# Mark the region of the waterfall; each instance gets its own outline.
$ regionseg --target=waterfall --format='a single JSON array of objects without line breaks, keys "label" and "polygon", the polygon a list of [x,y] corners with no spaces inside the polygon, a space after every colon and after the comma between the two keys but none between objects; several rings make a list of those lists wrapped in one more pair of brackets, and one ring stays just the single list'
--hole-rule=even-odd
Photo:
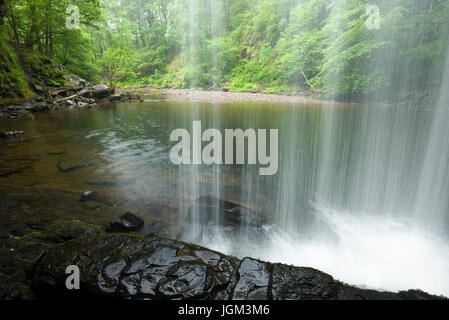
[{"label": "waterfall", "polygon": [[416,219],[421,223],[437,230],[447,231],[449,219],[449,125],[449,54],[447,54],[442,85],[440,90],[437,109],[433,113],[430,132],[427,144],[423,149],[425,155],[421,170],[421,174],[418,186],[418,191],[415,203],[415,211]]},{"label": "waterfall", "polygon": [[[191,129],[193,120],[202,120],[203,129],[248,128],[278,128],[280,133],[279,173],[274,177],[259,177],[257,167],[244,165],[237,168],[197,165],[179,169],[178,193],[189,194],[192,201],[203,194],[219,199],[231,199],[251,206],[265,208],[273,219],[275,229],[255,240],[250,237],[256,231],[244,225],[238,238],[227,239],[214,233],[197,240],[198,229],[190,229],[187,239],[236,256],[249,256],[280,262],[319,268],[346,282],[379,289],[400,290],[415,287],[443,294],[449,294],[449,249],[447,242],[449,196],[449,57],[447,59],[437,108],[409,103],[386,104],[387,98],[414,88],[408,72],[398,75],[389,92],[380,92],[362,100],[359,105],[326,102],[303,105],[291,104],[268,109],[247,103],[231,107],[191,102],[190,111],[184,113],[177,127]],[[223,32],[223,6],[221,0],[189,1],[184,10],[188,15],[189,56],[192,85],[200,80],[199,61],[206,59],[211,63],[211,86],[215,87],[221,77],[221,47],[219,41],[215,42],[207,55],[202,55],[205,44],[199,44],[198,32],[210,33],[210,40],[217,40]],[[365,66],[369,71],[381,67],[397,72],[411,61],[400,61],[389,56],[390,49],[387,45],[374,52]],[[190,215],[197,228],[203,228],[205,223],[202,208],[180,206]],[[333,22],[336,30],[328,30],[329,42],[348,26],[341,17]],[[338,12],[348,10],[349,1],[334,1],[330,9],[338,17]],[[390,35],[387,28],[372,32],[373,38],[379,37],[394,42],[396,35]],[[337,88],[346,80],[331,74],[328,79],[330,91]],[[226,184],[227,180],[239,178],[243,183],[230,191]],[[327,48],[325,54],[333,56],[339,54],[340,47]],[[223,213],[217,208],[214,215],[217,226]],[[422,10],[419,4],[411,10]],[[232,122],[224,115],[234,117]]]}]

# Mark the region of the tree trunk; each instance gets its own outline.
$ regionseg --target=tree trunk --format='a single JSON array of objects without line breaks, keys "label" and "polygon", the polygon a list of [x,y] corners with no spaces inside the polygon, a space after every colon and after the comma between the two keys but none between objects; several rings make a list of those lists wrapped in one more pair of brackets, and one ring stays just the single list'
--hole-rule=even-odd
[{"label": "tree trunk", "polygon": [[3,24],[3,19],[6,15],[6,9],[5,0],[0,0],[0,25],[1,27],[4,23]]}]

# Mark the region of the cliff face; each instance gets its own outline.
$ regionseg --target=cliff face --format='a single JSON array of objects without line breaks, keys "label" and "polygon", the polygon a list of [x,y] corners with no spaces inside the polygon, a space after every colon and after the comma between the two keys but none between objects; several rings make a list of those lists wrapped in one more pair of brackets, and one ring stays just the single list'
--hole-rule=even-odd
[{"label": "cliff face", "polygon": [[[74,240],[48,248],[32,269],[31,282],[34,293],[40,298],[72,296],[143,299],[197,299],[234,300],[341,299],[431,299],[438,298],[419,291],[411,291],[395,293],[364,290],[349,286],[335,280],[329,275],[314,269],[288,266],[280,264],[272,264],[248,258],[241,260],[212,251],[198,246],[167,239],[147,239],[129,235],[104,235],[100,234]],[[80,290],[67,290],[65,284],[68,276],[65,272],[68,265],[76,265],[80,271]]]}]

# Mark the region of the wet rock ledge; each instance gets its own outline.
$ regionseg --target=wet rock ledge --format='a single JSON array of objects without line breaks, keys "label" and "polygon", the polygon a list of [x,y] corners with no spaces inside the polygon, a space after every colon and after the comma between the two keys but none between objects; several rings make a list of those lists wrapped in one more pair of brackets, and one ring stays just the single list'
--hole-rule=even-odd
[{"label": "wet rock ledge", "polygon": [[[142,299],[232,299],[236,300],[305,299],[436,299],[440,298],[415,290],[393,293],[359,289],[342,283],[322,272],[309,268],[294,267],[281,264],[272,264],[248,258],[241,260],[212,251],[202,247],[168,239],[149,239],[127,234],[96,234],[48,247],[28,271],[32,292],[39,298],[72,297]],[[80,290],[67,290],[65,286],[67,275],[65,271],[68,265],[76,265],[80,268],[81,279]]]}]

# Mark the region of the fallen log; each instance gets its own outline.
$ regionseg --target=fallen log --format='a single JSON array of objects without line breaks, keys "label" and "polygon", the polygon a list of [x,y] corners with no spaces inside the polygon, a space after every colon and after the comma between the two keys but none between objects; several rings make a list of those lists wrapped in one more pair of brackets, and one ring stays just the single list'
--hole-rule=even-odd
[{"label": "fallen log", "polygon": [[56,101],[57,103],[76,98],[81,96],[86,97],[92,97],[98,99],[103,99],[113,94],[114,94],[115,90],[114,88],[108,88],[106,89],[95,90],[91,89],[84,89],[82,90],[78,93],[73,95]]}]

